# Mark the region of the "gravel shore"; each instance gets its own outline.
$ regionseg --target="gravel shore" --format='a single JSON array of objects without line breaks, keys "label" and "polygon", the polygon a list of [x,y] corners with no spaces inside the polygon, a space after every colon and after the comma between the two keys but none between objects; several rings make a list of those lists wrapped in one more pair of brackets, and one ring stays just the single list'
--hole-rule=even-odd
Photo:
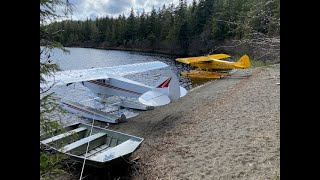
[{"label": "gravel shore", "polygon": [[235,74],[232,78],[218,79],[205,84],[201,87],[192,89],[186,96],[171,104],[141,113],[127,122],[115,125],[109,128],[145,138],[139,150],[134,153],[132,157],[140,157],[138,169],[133,175],[133,179],[252,179],[256,180],[263,179],[280,179],[280,84],[280,64],[269,66],[249,69],[251,76],[243,78],[237,78],[243,71]]}]

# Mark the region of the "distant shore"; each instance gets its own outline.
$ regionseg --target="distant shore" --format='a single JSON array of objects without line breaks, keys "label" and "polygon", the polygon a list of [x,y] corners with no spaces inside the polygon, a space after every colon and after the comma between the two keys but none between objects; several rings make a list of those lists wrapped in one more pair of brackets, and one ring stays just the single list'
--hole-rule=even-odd
[{"label": "distant shore", "polygon": [[161,55],[166,55],[176,57],[188,56],[186,54],[182,53],[171,52],[164,50],[145,49],[132,48],[120,47],[113,47],[91,46],[66,46],[64,47],[77,48],[88,48],[97,49],[110,50],[114,50],[127,51],[134,52],[151,53]]}]

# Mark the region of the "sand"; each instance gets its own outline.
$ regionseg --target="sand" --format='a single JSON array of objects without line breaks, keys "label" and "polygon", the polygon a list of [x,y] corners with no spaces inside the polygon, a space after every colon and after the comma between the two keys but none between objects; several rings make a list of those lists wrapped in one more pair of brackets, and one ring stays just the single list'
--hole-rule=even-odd
[{"label": "sand", "polygon": [[[109,128],[145,138],[140,148],[133,154],[132,158],[139,157],[135,172],[132,173],[131,179],[221,179],[280,179],[280,84],[280,64],[270,66],[249,69],[251,76],[244,78],[230,78],[214,80],[198,88],[192,89],[186,96],[171,104],[141,113],[127,122],[110,126]],[[242,70],[233,76],[241,75]]]}]

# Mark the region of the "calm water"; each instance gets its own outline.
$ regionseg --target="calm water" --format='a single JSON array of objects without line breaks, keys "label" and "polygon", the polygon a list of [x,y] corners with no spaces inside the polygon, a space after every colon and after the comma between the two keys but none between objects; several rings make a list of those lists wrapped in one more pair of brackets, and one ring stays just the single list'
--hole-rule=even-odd
[{"label": "calm water", "polygon": [[[142,53],[123,51],[111,50],[102,50],[86,48],[66,48],[71,52],[67,55],[60,50],[53,50],[51,58],[53,63],[57,63],[62,70],[68,70],[83,69],[95,67],[106,67],[129,64],[156,61],[161,61],[169,65],[168,67],[136,74],[125,76],[125,77],[148,85],[153,86],[161,76],[168,76],[172,73],[176,74],[179,80],[181,86],[185,87],[188,90],[195,85],[188,79],[180,76],[180,71],[185,71],[189,69],[187,65],[175,62],[174,58],[170,56],[160,55],[158,54]],[[129,110],[120,110],[115,107],[108,106],[92,99],[96,96],[91,91],[78,83],[68,86],[55,86],[50,90],[54,92],[61,98],[72,100],[93,107],[98,108],[106,112],[123,113],[125,113],[127,117],[131,117],[137,115],[137,111]],[[68,117],[63,118],[71,122],[75,122],[75,115],[67,114]]]},{"label": "calm water", "polygon": [[162,75],[164,76],[171,72],[175,73],[179,79],[180,85],[188,89],[192,88],[191,82],[187,79],[179,76],[181,71],[188,70],[188,66],[184,64],[177,63],[173,57],[164,55],[145,53],[130,52],[126,51],[108,50],[103,50],[87,48],[67,48],[70,52],[70,54],[66,54],[59,50],[54,50],[52,54],[53,62],[58,64],[62,70],[66,70],[83,69],[95,67],[101,67],[123,65],[127,64],[140,63],[154,61],[161,61],[169,65],[169,67],[157,70],[148,71],[137,75],[133,75],[127,76],[127,78],[146,83],[152,86],[152,82],[147,79],[158,79]]}]

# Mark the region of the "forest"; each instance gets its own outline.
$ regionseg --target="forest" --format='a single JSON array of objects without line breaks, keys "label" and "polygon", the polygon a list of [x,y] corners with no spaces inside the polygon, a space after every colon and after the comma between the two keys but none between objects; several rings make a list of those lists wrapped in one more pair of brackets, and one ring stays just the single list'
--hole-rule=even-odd
[{"label": "forest", "polygon": [[51,32],[60,32],[55,35],[54,40],[60,42],[65,46],[70,47],[84,47],[110,49],[130,50],[161,53],[182,56],[192,56],[223,52],[240,55],[245,53],[250,55],[256,59],[265,59],[275,61],[280,61],[280,0],[193,0],[192,4],[187,4],[186,0],[180,0],[178,5],[170,4],[164,4],[161,8],[157,9],[153,8],[151,12],[135,12],[133,8],[127,18],[123,13],[117,17],[97,17],[95,20],[87,19],[83,21],[75,20],[67,20],[59,22],[54,22],[46,26],[47,30]]}]

